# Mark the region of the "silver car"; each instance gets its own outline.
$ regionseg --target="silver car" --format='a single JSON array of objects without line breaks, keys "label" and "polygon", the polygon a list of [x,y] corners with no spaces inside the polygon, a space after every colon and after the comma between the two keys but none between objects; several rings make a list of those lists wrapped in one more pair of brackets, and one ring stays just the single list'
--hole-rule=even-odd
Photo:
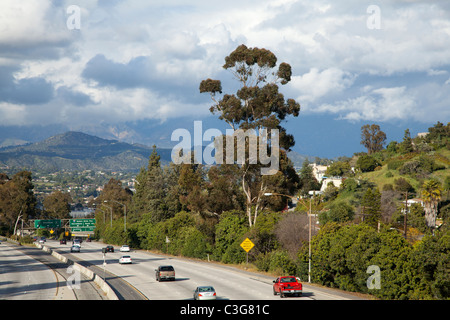
[{"label": "silver car", "polygon": [[77,245],[74,245],[72,246],[70,251],[73,252],[80,252],[80,249],[81,247]]},{"label": "silver car", "polygon": [[194,294],[194,300],[216,300],[216,293],[214,287],[210,286],[199,286],[195,289]]}]

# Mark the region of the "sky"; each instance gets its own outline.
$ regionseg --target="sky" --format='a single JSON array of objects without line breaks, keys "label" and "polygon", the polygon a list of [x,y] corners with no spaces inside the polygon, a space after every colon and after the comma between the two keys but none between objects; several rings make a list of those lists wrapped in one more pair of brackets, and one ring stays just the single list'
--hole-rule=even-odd
[{"label": "sky", "polygon": [[450,0],[404,0],[315,0],[246,1],[116,0],[55,1],[45,0],[1,0],[0,5],[0,141],[14,136],[29,141],[54,134],[61,130],[75,130],[130,142],[163,145],[170,143],[171,132],[178,128],[192,128],[194,121],[203,121],[205,128],[214,127],[224,131],[226,126],[208,111],[212,103],[209,95],[198,93],[201,80],[209,78],[222,80],[223,92],[234,93],[233,75],[222,68],[226,56],[241,44],[251,47],[266,48],[276,55],[279,63],[286,62],[291,65],[293,73],[291,82],[280,88],[286,98],[293,98],[302,105],[299,117],[288,117],[284,125],[297,141],[293,150],[302,154],[331,158],[365,151],[360,142],[361,127],[366,124],[378,124],[387,135],[387,141],[402,141],[405,129],[409,129],[413,135],[425,131],[439,121],[445,124],[450,121]]}]

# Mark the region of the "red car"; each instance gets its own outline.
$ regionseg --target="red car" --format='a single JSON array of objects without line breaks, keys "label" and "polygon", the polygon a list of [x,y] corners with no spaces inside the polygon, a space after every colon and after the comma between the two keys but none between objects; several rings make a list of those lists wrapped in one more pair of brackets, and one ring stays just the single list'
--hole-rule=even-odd
[{"label": "red car", "polygon": [[281,299],[282,298],[288,295],[294,295],[298,296],[302,295],[302,283],[298,282],[296,277],[294,276],[282,276],[273,281],[273,291],[274,295],[280,294]]}]

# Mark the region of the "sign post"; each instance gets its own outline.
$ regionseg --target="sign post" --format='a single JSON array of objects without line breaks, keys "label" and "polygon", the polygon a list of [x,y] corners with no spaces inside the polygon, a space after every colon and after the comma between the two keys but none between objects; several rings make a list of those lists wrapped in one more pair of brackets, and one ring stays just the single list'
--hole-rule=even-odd
[{"label": "sign post", "polygon": [[239,245],[246,251],[247,255],[246,262],[248,268],[248,252],[254,247],[254,243],[249,239],[247,238]]}]

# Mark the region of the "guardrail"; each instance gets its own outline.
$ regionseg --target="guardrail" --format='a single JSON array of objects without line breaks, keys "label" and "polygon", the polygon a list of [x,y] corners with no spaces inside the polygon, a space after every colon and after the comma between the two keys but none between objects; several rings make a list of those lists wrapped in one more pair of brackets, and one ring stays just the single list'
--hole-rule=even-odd
[{"label": "guardrail", "polygon": [[44,245],[38,243],[34,243],[36,247],[37,247],[50,254],[59,260],[65,263],[73,266],[75,270],[77,270],[98,285],[105,294],[109,300],[119,300],[117,296],[110,286],[108,285],[106,281],[91,270],[83,266],[64,256]]}]

